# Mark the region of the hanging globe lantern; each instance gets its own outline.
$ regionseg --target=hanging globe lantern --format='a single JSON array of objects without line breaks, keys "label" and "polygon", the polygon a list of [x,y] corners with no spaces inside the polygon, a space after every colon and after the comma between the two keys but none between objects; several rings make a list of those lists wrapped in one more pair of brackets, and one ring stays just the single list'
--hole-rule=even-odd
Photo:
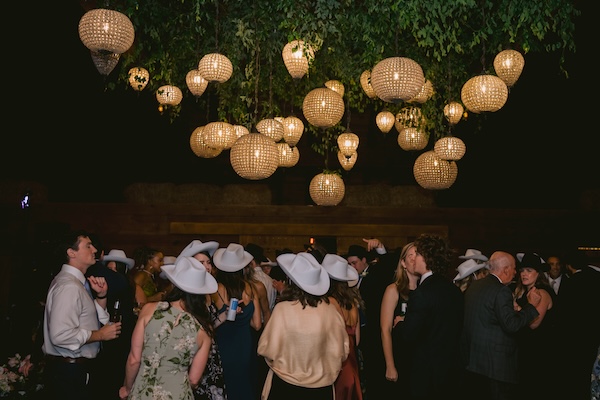
[{"label": "hanging globe lantern", "polygon": [[410,127],[400,129],[397,140],[399,145],[402,149],[406,151],[421,150],[425,148],[428,142],[427,136],[422,129],[418,128]]},{"label": "hanging globe lantern", "polygon": [[455,181],[457,176],[458,170],[455,162],[443,160],[436,155],[434,151],[427,151],[420,155],[415,161],[413,168],[414,177],[419,185],[423,188],[433,190],[450,188]]},{"label": "hanging globe lantern", "polygon": [[457,137],[451,136],[447,136],[437,140],[434,146],[434,150],[437,156],[444,160],[450,160],[454,161],[459,160],[463,157],[466,151],[466,147],[463,141]]},{"label": "hanging globe lantern", "polygon": [[295,166],[299,160],[299,151],[297,147],[292,147],[288,144],[284,142],[279,142],[281,143],[276,143],[278,150],[278,166],[287,168]]},{"label": "hanging globe lantern", "polygon": [[444,115],[448,121],[450,125],[454,125],[460,121],[463,115],[464,109],[460,103],[456,102],[450,102],[444,106]]},{"label": "hanging globe lantern", "polygon": [[190,137],[190,146],[195,155],[199,157],[206,158],[213,158],[219,155],[222,151],[219,149],[212,148],[206,145],[204,141],[203,132],[204,126],[195,128]]},{"label": "hanging globe lantern", "polygon": [[139,67],[134,67],[129,70],[128,77],[129,83],[132,88],[136,91],[142,91],[147,85],[149,81],[149,72],[145,68]]},{"label": "hanging globe lantern", "polygon": [[223,150],[231,148],[238,138],[234,132],[233,126],[227,122],[219,121],[209,123],[205,126],[203,134],[205,143],[212,148]]},{"label": "hanging globe lantern", "polygon": [[284,119],[282,123],[283,127],[283,138],[287,144],[288,144],[292,147],[296,146],[303,134],[304,130],[304,124],[301,119],[294,116],[289,116]]},{"label": "hanging globe lantern", "polygon": [[303,113],[307,121],[316,127],[323,128],[329,128],[334,126],[339,123],[344,113],[345,106],[342,97],[334,91],[328,88],[317,88],[309,92],[305,97],[303,101]]},{"label": "hanging globe lantern", "polygon": [[186,75],[186,83],[190,91],[194,96],[198,97],[202,95],[206,89],[208,85],[208,81],[204,78],[198,69],[194,69],[189,71]]},{"label": "hanging globe lantern", "polygon": [[330,89],[336,92],[342,97],[344,96],[345,90],[344,86],[340,81],[336,80],[330,80],[326,82],[325,81],[325,86]]},{"label": "hanging globe lantern", "polygon": [[309,65],[314,58],[314,53],[311,46],[307,44],[302,40],[295,40],[286,44],[283,49],[282,54],[283,60],[287,70],[294,79],[301,79],[308,71]]},{"label": "hanging globe lantern", "polygon": [[397,103],[401,101],[406,101],[415,97],[424,85],[425,80],[421,66],[413,60],[405,57],[392,57],[383,60],[376,64],[371,73],[371,84],[377,95],[380,99],[386,102]]},{"label": "hanging globe lantern", "polygon": [[356,152],[359,144],[359,137],[355,134],[351,132],[346,132],[339,135],[337,139],[338,148],[341,153],[346,156],[351,156],[352,153]]},{"label": "hanging globe lantern", "polygon": [[267,118],[258,122],[256,126],[257,131],[276,142],[280,141],[284,134],[284,129],[282,124],[276,120],[271,118]]},{"label": "hanging globe lantern", "polygon": [[225,56],[218,53],[210,53],[203,56],[199,62],[198,66],[201,76],[209,82],[214,82],[223,83],[230,79],[233,71],[233,67],[231,61]]},{"label": "hanging globe lantern", "polygon": [[93,9],[85,13],[82,17],[79,22],[78,30],[81,41],[90,50],[101,53],[114,53],[121,54],[126,52],[133,45],[135,34],[133,25],[128,17],[124,14],[117,11],[105,9]]},{"label": "hanging globe lantern", "polygon": [[156,92],[156,97],[159,103],[164,106],[169,105],[173,106],[177,105],[182,101],[183,95],[181,91],[177,86],[169,85],[165,85],[158,88]]},{"label": "hanging globe lantern", "polygon": [[510,50],[503,50],[495,56],[493,63],[494,69],[497,75],[509,88],[513,86],[519,78],[524,67],[525,61],[520,52],[508,49]]},{"label": "hanging globe lantern", "polygon": [[386,110],[385,110],[381,112],[376,116],[376,123],[381,132],[386,133],[388,133],[394,125],[395,121],[395,119],[394,115],[390,112]]},{"label": "hanging globe lantern", "polygon": [[421,104],[426,102],[432,96],[434,91],[432,83],[428,80],[426,80],[421,89],[417,94],[417,95],[409,100],[407,101],[410,103],[419,103]]},{"label": "hanging globe lantern", "polygon": [[279,160],[279,154],[276,143],[271,139],[258,132],[252,132],[239,138],[230,149],[230,161],[233,168],[240,177],[251,180],[258,180],[268,178],[274,173],[278,166]]},{"label": "hanging globe lantern", "polygon": [[236,140],[242,136],[248,134],[249,132],[249,131],[245,126],[241,125],[233,125],[234,135],[235,133],[236,139]]},{"label": "hanging globe lantern", "polygon": [[425,126],[426,121],[423,115],[420,107],[409,106],[403,108],[396,114],[395,125],[397,131],[400,132],[404,128],[419,128]]},{"label": "hanging globe lantern", "polygon": [[334,206],[339,204],[342,200],[345,194],[345,185],[342,178],[338,175],[334,173],[324,173],[317,174],[311,181],[309,187],[309,192],[312,199],[317,205],[324,206]]},{"label": "hanging globe lantern", "polygon": [[502,108],[506,102],[508,97],[508,89],[506,84],[499,78],[493,75],[478,75],[468,80],[463,86],[461,90],[461,100],[465,107],[470,111],[475,113],[490,112],[495,112]]},{"label": "hanging globe lantern", "polygon": [[377,95],[371,84],[371,72],[370,70],[366,70],[361,74],[360,79],[360,83],[363,90],[368,97],[372,99],[377,97]]},{"label": "hanging globe lantern", "polygon": [[355,164],[357,160],[358,155],[357,151],[356,151],[349,156],[346,156],[340,151],[337,152],[338,160],[343,169],[347,171],[351,170]]},{"label": "hanging globe lantern", "polygon": [[118,63],[121,54],[115,53],[107,53],[94,51],[90,50],[92,60],[98,71],[101,75],[108,76],[114,69]]}]

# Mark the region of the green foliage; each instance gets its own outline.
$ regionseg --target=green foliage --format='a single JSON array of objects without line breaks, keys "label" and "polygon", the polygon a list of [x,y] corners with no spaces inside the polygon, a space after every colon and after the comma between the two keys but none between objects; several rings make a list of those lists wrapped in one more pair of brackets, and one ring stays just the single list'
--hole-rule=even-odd
[{"label": "green foliage", "polygon": [[[395,56],[409,57],[418,62],[435,89],[435,95],[422,106],[431,133],[438,135],[446,130],[443,107],[449,100],[460,100],[460,88],[471,77],[483,71],[491,72],[493,56],[503,49],[514,48],[525,54],[535,52],[557,53],[560,57],[558,68],[563,68],[564,53],[575,51],[574,34],[576,17],[580,14],[570,0],[381,0],[377,1],[329,0],[302,1],[294,0],[224,0],[220,1],[192,0],[165,1],[157,0],[120,0],[115,8],[129,16],[136,30],[136,39],[131,49],[120,58],[120,73],[108,77],[119,82],[126,82],[129,69],[136,66],[147,68],[151,79],[145,90],[153,91],[165,84],[177,85],[187,97],[193,95],[186,89],[185,76],[190,69],[196,68],[202,55],[216,51],[227,56],[235,67],[230,81],[220,84],[210,83],[206,93],[198,99],[199,107],[216,106],[218,118],[250,127],[267,116],[298,114],[305,94],[333,78],[345,84],[347,111],[362,112],[368,107],[383,108],[391,105],[366,97],[359,82],[360,74],[385,58]],[[315,49],[315,57],[306,76],[298,80],[291,79],[280,56],[284,45],[293,39],[303,39]],[[338,136],[340,129],[333,129],[333,134],[314,131],[317,142],[313,146],[321,155],[331,150],[333,145],[325,143]],[[128,85],[107,82],[107,89],[119,90]]]}]

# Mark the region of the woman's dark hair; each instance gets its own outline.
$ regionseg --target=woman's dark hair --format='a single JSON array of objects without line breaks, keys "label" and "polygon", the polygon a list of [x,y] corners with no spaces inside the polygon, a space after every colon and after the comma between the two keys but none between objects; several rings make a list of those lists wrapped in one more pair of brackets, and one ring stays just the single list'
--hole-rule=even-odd
[{"label": "woman's dark hair", "polygon": [[165,297],[165,301],[171,302],[181,300],[184,306],[185,310],[194,316],[202,326],[203,328],[211,338],[214,336],[214,329],[210,313],[206,301],[206,294],[193,294],[184,291],[175,286],[174,286]]},{"label": "woman's dark hair", "polygon": [[348,282],[331,279],[330,283],[330,287],[328,295],[334,298],[340,305],[343,309],[350,310],[354,305],[364,310],[364,301],[363,301],[359,291],[357,290],[356,286],[352,288],[348,286]]},{"label": "woman's dark hair", "polygon": [[307,305],[313,307],[317,307],[320,302],[325,302],[329,304],[330,302],[327,294],[320,296],[313,295],[306,292],[296,285],[292,280],[288,280],[286,287],[281,294],[278,301],[299,301],[304,309]]},{"label": "woman's dark hair", "polygon": [[135,265],[130,272],[135,273],[135,271],[139,270],[145,267],[149,260],[151,260],[156,254],[162,251],[147,246],[143,246],[136,249],[134,253],[133,257],[135,261]]},{"label": "woman's dark hair", "polygon": [[229,299],[233,298],[242,299],[242,295],[246,287],[246,282],[244,278],[244,274],[243,269],[233,272],[226,272],[221,270],[217,268],[216,280],[220,283],[226,288],[227,294]]}]

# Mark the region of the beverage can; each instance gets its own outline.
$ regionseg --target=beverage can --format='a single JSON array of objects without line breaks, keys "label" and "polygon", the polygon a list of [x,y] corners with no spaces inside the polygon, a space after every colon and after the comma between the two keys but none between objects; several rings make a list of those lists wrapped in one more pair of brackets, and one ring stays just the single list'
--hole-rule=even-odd
[{"label": "beverage can", "polygon": [[232,321],[236,319],[237,310],[238,306],[238,299],[236,298],[231,298],[229,308],[227,314],[227,320]]}]

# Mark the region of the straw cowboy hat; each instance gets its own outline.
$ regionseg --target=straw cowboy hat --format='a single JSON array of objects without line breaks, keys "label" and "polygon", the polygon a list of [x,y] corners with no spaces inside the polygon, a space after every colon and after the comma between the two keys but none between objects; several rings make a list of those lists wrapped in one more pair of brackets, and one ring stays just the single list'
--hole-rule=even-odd
[{"label": "straw cowboy hat", "polygon": [[282,254],[277,257],[277,262],[289,278],[299,287],[306,292],[313,295],[320,296],[326,294],[330,286],[330,281],[329,274],[322,265],[318,263],[315,257],[309,253],[305,252],[301,252],[296,254]]},{"label": "straw cowboy hat", "polygon": [[127,272],[135,265],[134,259],[127,257],[125,251],[118,249],[111,249],[108,254],[103,257],[104,262],[114,261],[119,262],[126,264]]},{"label": "straw cowboy hat", "polygon": [[482,252],[478,250],[474,249],[467,249],[465,255],[462,255],[457,258],[464,259],[471,259],[483,261],[488,261],[488,257],[482,254]]},{"label": "straw cowboy hat", "polygon": [[336,254],[326,254],[323,260],[322,265],[332,279],[340,281],[351,281],[358,280],[359,276],[357,270],[349,264],[346,259]]},{"label": "straw cowboy hat", "polygon": [[186,292],[196,294],[211,294],[217,292],[218,285],[215,279],[198,260],[192,257],[179,257],[175,264],[163,265],[162,269],[168,279],[178,288]]},{"label": "straw cowboy hat", "polygon": [[253,257],[249,252],[245,251],[243,245],[235,243],[230,243],[227,248],[219,248],[214,252],[213,259],[214,265],[219,269],[226,272],[235,272],[242,269],[252,261]]},{"label": "straw cowboy hat", "polygon": [[457,281],[461,280],[479,270],[485,268],[489,268],[487,262],[478,262],[474,259],[468,259],[460,264],[456,269],[458,273],[452,281]]},{"label": "straw cowboy hat", "polygon": [[219,246],[219,242],[213,241],[203,242],[199,240],[193,240],[182,250],[178,257],[191,257],[203,251],[207,251],[211,257],[212,257]]}]

